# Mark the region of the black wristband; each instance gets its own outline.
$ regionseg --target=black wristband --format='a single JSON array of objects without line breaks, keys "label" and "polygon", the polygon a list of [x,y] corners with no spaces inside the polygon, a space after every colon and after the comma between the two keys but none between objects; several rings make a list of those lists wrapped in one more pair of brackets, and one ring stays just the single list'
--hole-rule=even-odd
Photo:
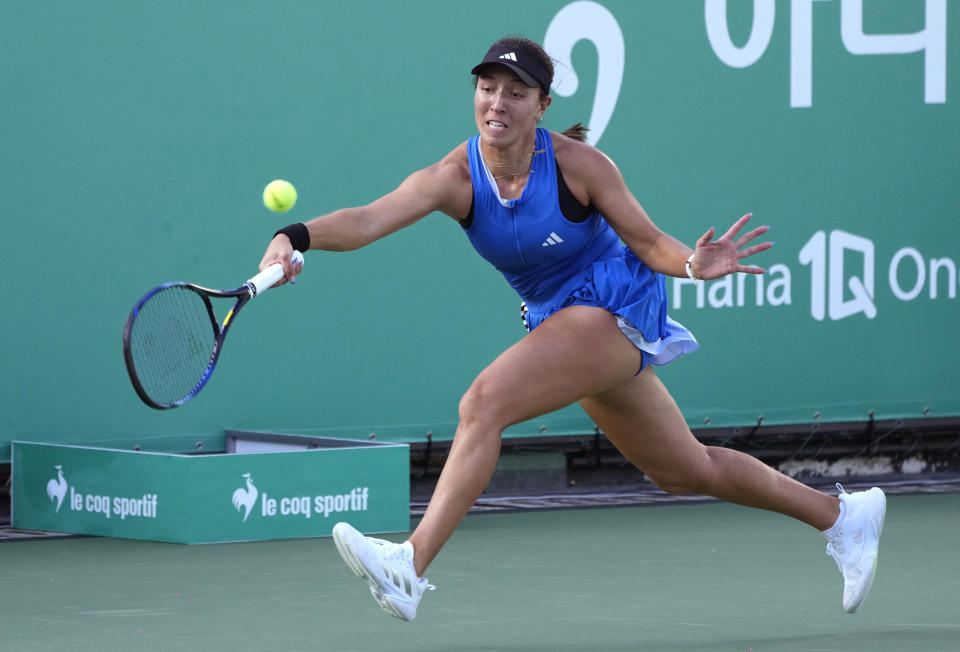
[{"label": "black wristband", "polygon": [[293,223],[275,232],[274,237],[280,234],[286,235],[290,241],[294,250],[305,252],[310,249],[310,237],[308,229],[304,223]]}]

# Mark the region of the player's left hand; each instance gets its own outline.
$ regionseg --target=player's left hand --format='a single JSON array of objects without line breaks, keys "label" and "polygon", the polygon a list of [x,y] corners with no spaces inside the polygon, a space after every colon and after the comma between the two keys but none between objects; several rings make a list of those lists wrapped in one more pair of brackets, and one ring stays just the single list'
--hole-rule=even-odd
[{"label": "player's left hand", "polygon": [[697,240],[692,267],[695,274],[705,280],[715,279],[737,272],[756,274],[766,273],[762,267],[741,265],[740,261],[747,257],[766,250],[773,246],[773,241],[744,247],[751,241],[768,231],[769,226],[758,227],[738,238],[737,236],[741,229],[752,218],[752,213],[748,213],[736,221],[725,234],[713,242],[712,240],[716,230],[712,227]]}]

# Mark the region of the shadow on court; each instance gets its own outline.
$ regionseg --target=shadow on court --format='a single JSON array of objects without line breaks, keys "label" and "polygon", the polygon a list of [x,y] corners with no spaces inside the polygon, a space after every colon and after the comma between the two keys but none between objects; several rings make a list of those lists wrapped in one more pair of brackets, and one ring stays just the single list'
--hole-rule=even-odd
[{"label": "shadow on court", "polygon": [[799,651],[960,650],[960,607],[955,600],[960,573],[952,558],[960,535],[960,495],[890,496],[877,581],[861,612],[851,617],[840,610],[841,578],[820,534],[781,516],[719,503],[631,508],[567,510],[469,516],[428,573],[439,590],[425,594],[416,622],[406,624],[381,613],[363,584],[342,565],[329,539],[191,546],[93,538],[28,541],[0,545],[0,649],[18,652],[57,650],[351,650],[578,651],[582,650]]}]

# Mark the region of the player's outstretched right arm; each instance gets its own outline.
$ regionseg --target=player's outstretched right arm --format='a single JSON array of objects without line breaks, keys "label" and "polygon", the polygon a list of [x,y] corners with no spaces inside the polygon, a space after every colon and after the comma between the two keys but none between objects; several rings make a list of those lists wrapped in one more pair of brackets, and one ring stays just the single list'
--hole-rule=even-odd
[{"label": "player's outstretched right arm", "polygon": [[[346,251],[358,249],[414,223],[433,212],[440,211],[455,217],[463,217],[469,208],[470,192],[469,176],[465,177],[463,166],[457,164],[456,151],[436,164],[411,174],[396,189],[365,206],[340,209],[304,223],[309,237],[309,249],[332,251]],[[292,278],[299,270],[292,267],[289,262],[293,246],[288,235],[278,234],[270,243],[260,264],[261,270],[273,263],[280,262],[284,267],[286,279]]]}]

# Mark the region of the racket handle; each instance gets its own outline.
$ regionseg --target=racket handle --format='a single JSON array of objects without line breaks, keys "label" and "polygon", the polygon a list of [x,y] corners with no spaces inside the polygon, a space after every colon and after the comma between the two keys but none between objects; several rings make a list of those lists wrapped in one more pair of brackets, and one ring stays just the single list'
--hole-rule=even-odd
[{"label": "racket handle", "polygon": [[[247,281],[246,286],[252,289],[253,297],[270,288],[274,284],[282,279],[284,276],[282,265],[278,263],[274,263]],[[294,251],[290,261],[293,263],[299,263],[302,265],[304,261],[303,256],[300,251]]]}]

